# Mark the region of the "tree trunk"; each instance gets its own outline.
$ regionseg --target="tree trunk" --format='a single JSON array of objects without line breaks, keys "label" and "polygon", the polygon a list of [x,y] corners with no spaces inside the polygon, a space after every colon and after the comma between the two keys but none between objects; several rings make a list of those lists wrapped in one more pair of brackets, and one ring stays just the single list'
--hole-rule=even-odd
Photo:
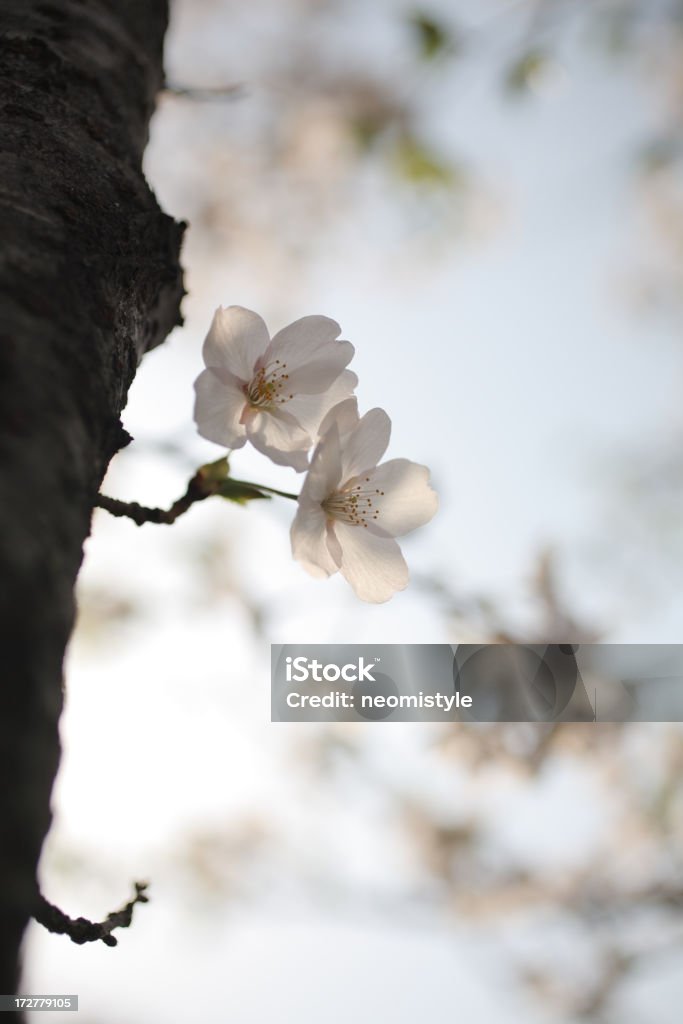
[{"label": "tree trunk", "polygon": [[0,15],[0,391],[0,791],[0,994],[17,991],[20,942],[36,899],[36,867],[51,818],[50,793],[58,766],[63,657],[74,619],[73,591],[97,491],[111,456],[128,441],[119,417],[140,358],[178,324],[182,282],[178,259],[182,227],[161,212],[141,172],[141,161],[156,94],[163,83],[162,48],[168,13],[165,0],[1,0]]}]

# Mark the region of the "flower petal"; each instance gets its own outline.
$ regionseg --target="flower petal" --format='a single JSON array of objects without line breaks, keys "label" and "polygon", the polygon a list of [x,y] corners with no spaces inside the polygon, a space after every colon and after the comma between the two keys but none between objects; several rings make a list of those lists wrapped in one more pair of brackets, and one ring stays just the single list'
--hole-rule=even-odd
[{"label": "flower petal", "polygon": [[385,411],[376,407],[365,414],[354,429],[343,438],[342,453],[342,480],[345,482],[360,473],[376,466],[388,446],[391,429],[391,422]]},{"label": "flower petal", "polygon": [[407,567],[397,543],[393,538],[381,537],[362,527],[337,521],[333,526],[342,551],[341,571],[360,599],[368,602],[379,603],[386,601],[397,591],[404,589],[407,585],[409,576]]},{"label": "flower petal", "polygon": [[336,535],[333,520],[328,519],[327,524],[327,530],[326,537],[327,547],[330,554],[337,567],[341,567],[343,555],[341,545]]},{"label": "flower petal", "polygon": [[269,335],[263,319],[254,312],[239,306],[230,306],[226,308],[219,307],[216,311],[209,331],[203,345],[203,358],[207,367],[217,367],[227,369],[244,383],[251,381],[256,363],[269,346]]},{"label": "flower petal", "polygon": [[339,434],[337,429],[334,425],[318,444],[313,454],[308,472],[304,480],[300,496],[300,503],[310,502],[318,505],[336,490],[341,482],[341,458]]},{"label": "flower petal", "polygon": [[428,522],[436,513],[438,506],[438,496],[429,484],[430,471],[427,467],[405,459],[393,459],[368,472],[369,482],[365,486],[369,489],[384,492],[376,501],[379,514],[376,524],[370,523],[369,528],[380,534],[395,536],[401,536]]},{"label": "flower petal", "polygon": [[201,372],[194,385],[196,394],[194,413],[194,417],[199,433],[207,439],[228,448],[234,449],[244,446],[246,439],[246,431],[240,420],[245,404],[245,396],[235,384],[221,380],[210,368]]},{"label": "flower petal", "polygon": [[293,393],[312,395],[321,393],[330,388],[353,357],[354,348],[349,341],[332,342],[325,352],[315,359],[301,366],[288,369],[288,377],[287,384]]},{"label": "flower petal", "polygon": [[[348,399],[358,382],[355,373],[345,369],[332,384],[330,388],[321,394],[295,394],[294,398],[286,402],[286,410],[294,415],[304,429],[314,438],[318,437],[321,421],[327,417],[329,410],[346,400],[355,406],[355,399]],[[356,413],[356,423],[358,418]]]},{"label": "flower petal", "polygon": [[308,452],[312,443],[312,438],[301,426],[295,417],[281,408],[257,411],[246,418],[246,432],[248,438],[254,446],[278,465],[290,466],[301,472],[308,467]]},{"label": "flower petal", "polygon": [[325,513],[318,503],[306,503],[300,505],[291,527],[290,533],[293,557],[300,562],[311,575],[320,578],[327,577],[339,570],[329,551],[327,541],[327,523]]},{"label": "flower petal", "polygon": [[[342,438],[349,433],[358,425],[359,420],[357,400],[355,396],[339,402],[332,406],[321,422],[317,432],[321,438],[334,423],[337,427]],[[344,377],[343,373],[340,380]]]},{"label": "flower petal", "polygon": [[263,359],[263,364],[272,363],[277,357],[288,372],[288,386],[293,393],[318,394],[329,388],[352,359],[355,348],[347,341],[335,341],[341,329],[335,321],[323,316],[307,316],[296,321],[275,335]]},{"label": "flower petal", "polygon": [[296,367],[315,358],[331,343],[341,334],[341,326],[330,318],[318,315],[312,315],[298,319],[275,334],[268,349],[268,359],[272,355]]}]

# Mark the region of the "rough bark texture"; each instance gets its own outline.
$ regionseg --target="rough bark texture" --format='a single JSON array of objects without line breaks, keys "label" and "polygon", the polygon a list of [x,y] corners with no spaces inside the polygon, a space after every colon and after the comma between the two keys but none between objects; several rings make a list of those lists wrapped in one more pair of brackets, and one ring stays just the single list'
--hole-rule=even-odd
[{"label": "rough bark texture", "polygon": [[118,418],[140,358],[180,322],[181,276],[178,258],[182,227],[161,212],[140,171],[155,96],[162,84],[162,47],[168,12],[165,0],[0,0],[0,495],[0,949],[0,993],[14,993],[18,975],[18,949],[36,897],[36,866],[50,822],[50,795],[59,759],[58,723],[62,704],[62,661],[74,618],[73,589],[96,495],[109,459],[127,440]]}]

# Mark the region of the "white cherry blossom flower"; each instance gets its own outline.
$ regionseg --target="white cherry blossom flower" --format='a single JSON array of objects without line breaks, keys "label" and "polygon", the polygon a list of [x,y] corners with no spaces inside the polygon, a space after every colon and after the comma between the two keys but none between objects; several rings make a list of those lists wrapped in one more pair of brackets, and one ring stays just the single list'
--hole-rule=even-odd
[{"label": "white cherry blossom flower", "polygon": [[388,445],[391,427],[389,417],[379,407],[358,418],[356,399],[352,398],[334,406],[321,425],[321,435],[299,498],[299,507],[291,529],[292,553],[312,576],[325,577],[340,571],[363,601],[382,603],[408,584],[408,570],[395,537],[400,536],[428,522],[436,512],[438,499],[429,482],[429,468],[404,459],[394,459],[378,465]]},{"label": "white cherry blossom flower", "polygon": [[345,369],[355,350],[349,342],[336,340],[341,329],[335,321],[323,316],[307,316],[282,329],[271,340],[263,319],[253,312],[237,305],[216,311],[203,347],[205,368],[195,382],[196,398],[194,416],[200,435],[230,449],[241,448],[248,440],[276,463],[304,471],[308,464],[308,452],[314,442],[321,420],[332,407],[351,395],[357,383],[356,375]]}]

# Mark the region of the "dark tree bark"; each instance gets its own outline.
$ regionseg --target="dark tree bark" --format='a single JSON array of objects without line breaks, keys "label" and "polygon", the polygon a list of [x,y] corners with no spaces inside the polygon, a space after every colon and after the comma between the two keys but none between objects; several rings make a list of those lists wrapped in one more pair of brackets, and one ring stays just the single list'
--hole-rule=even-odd
[{"label": "dark tree bark", "polygon": [[140,164],[156,95],[162,85],[162,47],[168,12],[165,0],[0,0],[0,535],[0,993],[15,992],[21,939],[36,900],[36,867],[50,821],[50,795],[59,760],[58,722],[62,705],[62,662],[74,618],[74,586],[96,494],[110,458],[128,440],[119,417],[140,358],[180,322],[181,276],[178,259],[182,227],[161,212],[143,176]]}]

